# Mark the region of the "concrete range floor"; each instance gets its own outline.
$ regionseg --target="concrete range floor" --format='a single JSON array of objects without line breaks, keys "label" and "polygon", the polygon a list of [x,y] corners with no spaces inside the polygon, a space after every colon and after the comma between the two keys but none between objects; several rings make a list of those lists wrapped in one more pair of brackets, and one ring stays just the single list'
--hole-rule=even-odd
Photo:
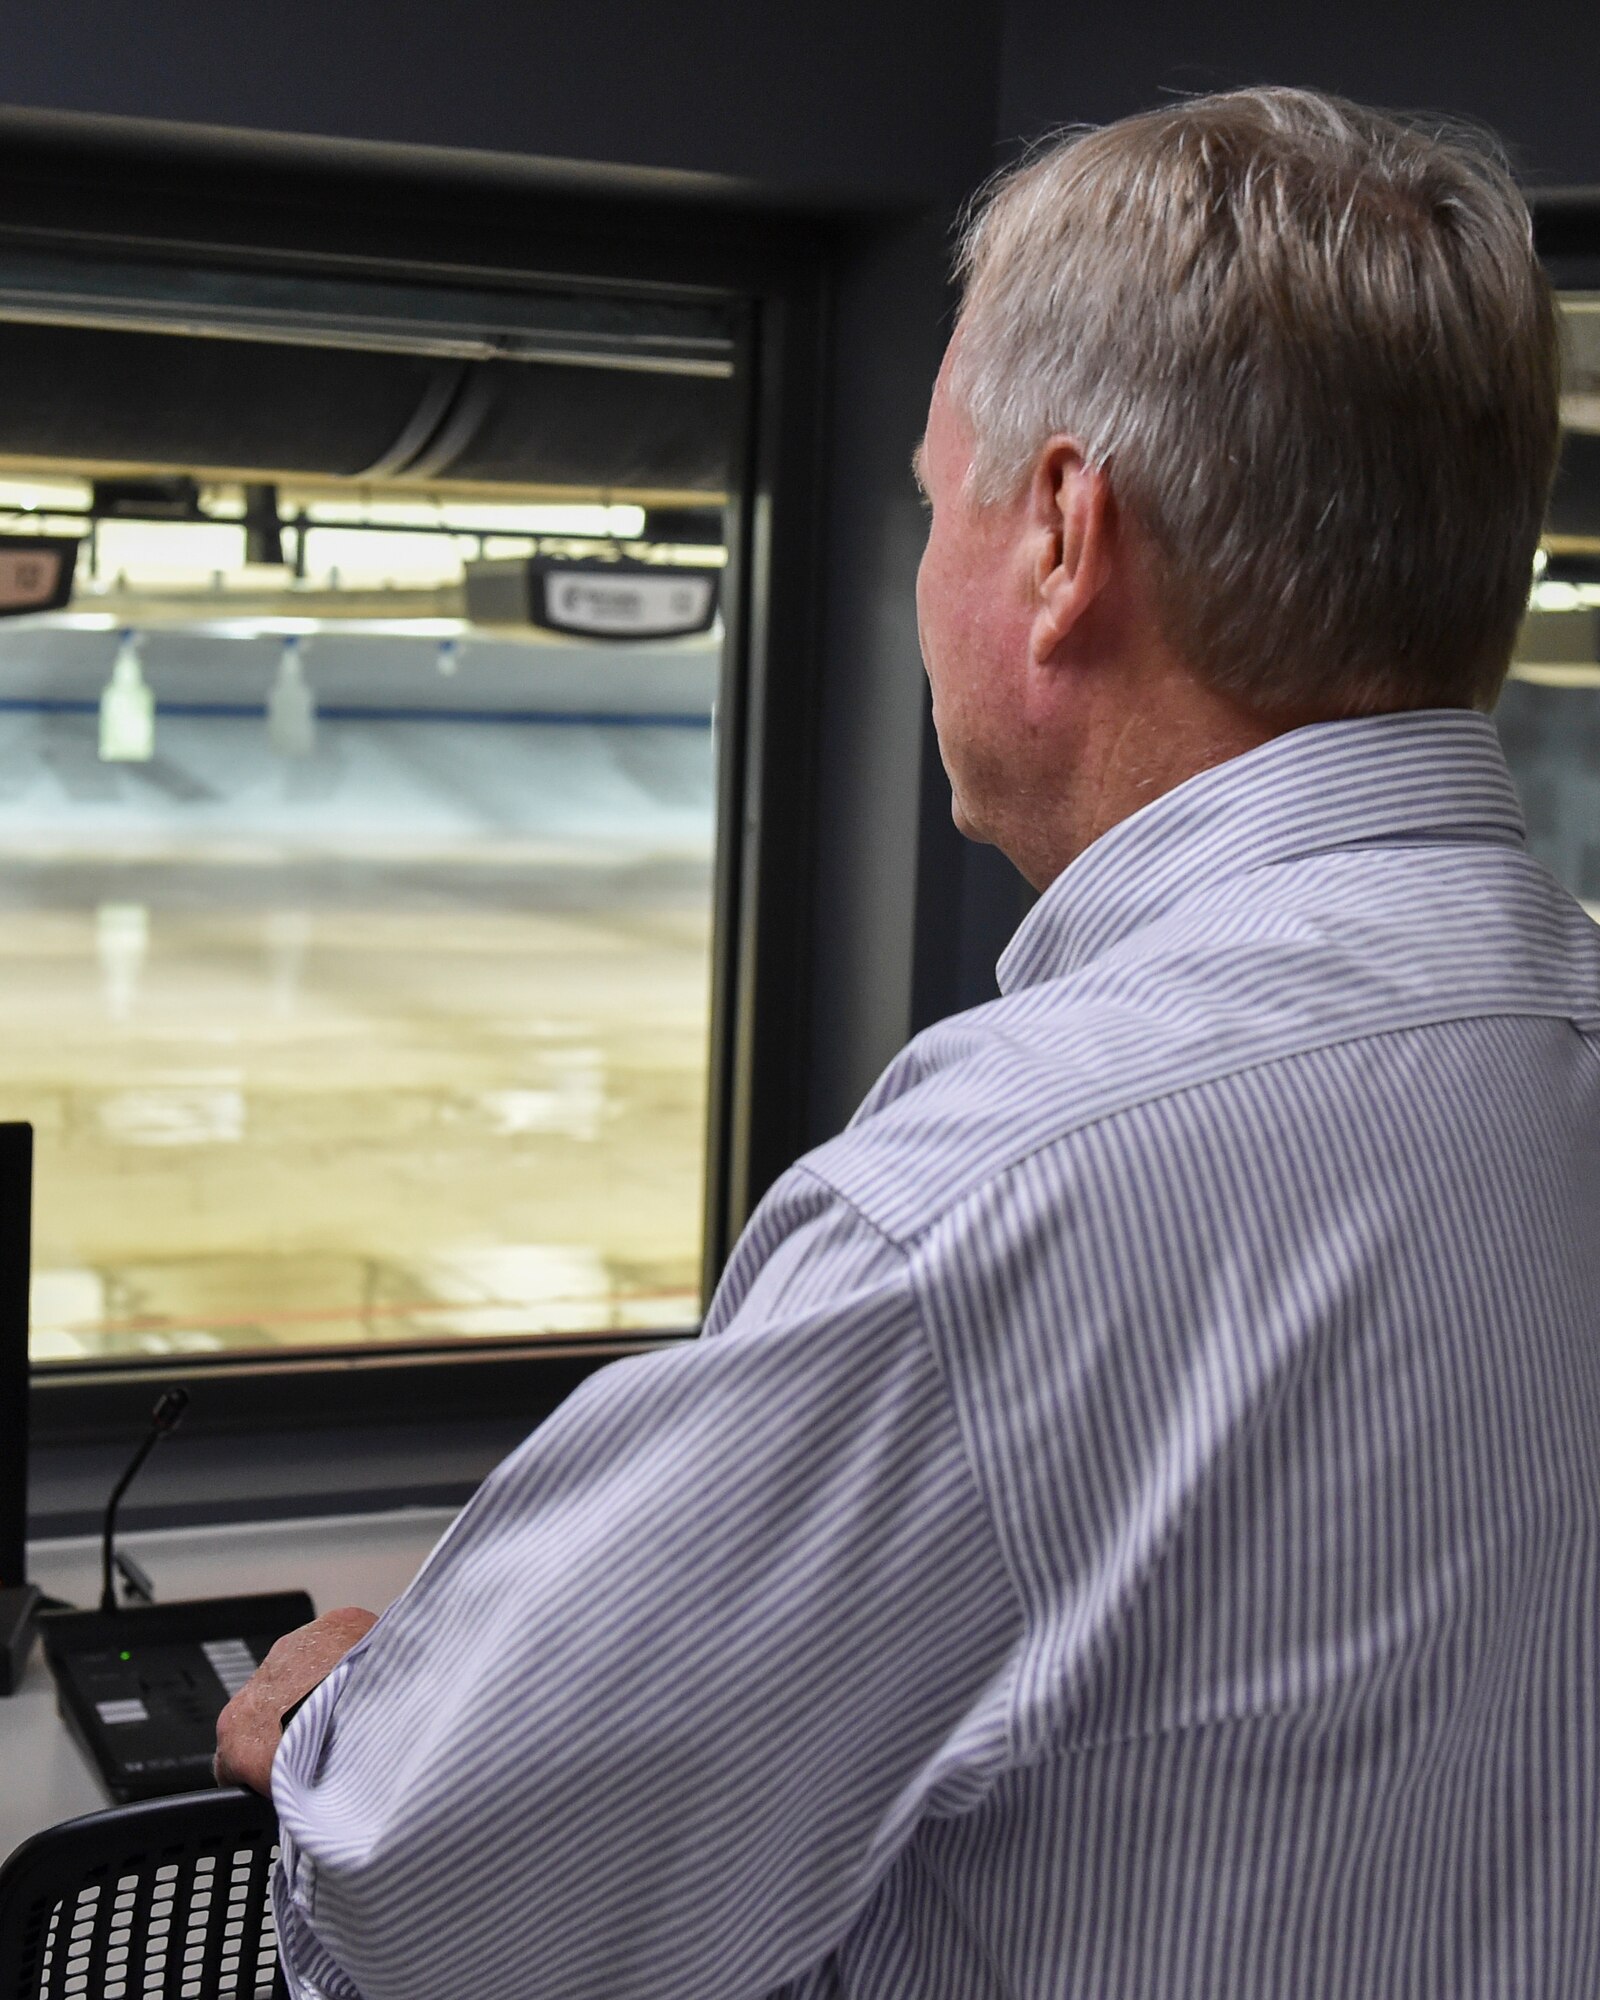
[{"label": "concrete range floor", "polygon": [[459,852],[441,859],[149,860],[0,858],[0,1115],[36,1125],[34,1355],[46,1363],[160,1353],[404,1342],[693,1323],[698,1316],[710,947],[709,859],[680,856],[594,864],[477,862]]}]

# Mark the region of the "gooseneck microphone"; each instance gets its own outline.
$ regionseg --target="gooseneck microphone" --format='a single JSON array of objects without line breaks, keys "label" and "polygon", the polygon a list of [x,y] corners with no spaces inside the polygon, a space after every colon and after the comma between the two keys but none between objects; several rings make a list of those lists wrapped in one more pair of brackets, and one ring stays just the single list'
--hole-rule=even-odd
[{"label": "gooseneck microphone", "polygon": [[[225,1704],[247,1681],[278,1639],[316,1616],[312,1598],[302,1590],[155,1602],[154,1587],[131,1556],[114,1544],[118,1504],[159,1440],[175,1428],[191,1400],[181,1387],[163,1393],[152,1412],[150,1427],[111,1495],[103,1520],[101,1598],[97,1610],[45,1609],[37,1617],[47,1669],[55,1682],[58,1712],[112,1801],[123,1802],[192,1790],[212,1782],[217,1720]],[[115,1579],[119,1573],[128,1587],[128,1601],[117,1603]]]},{"label": "gooseneck microphone", "polygon": [[114,1613],[118,1609],[114,1592],[115,1528],[116,1513],[122,1497],[156,1444],[177,1426],[190,1401],[187,1390],[180,1387],[167,1390],[158,1400],[152,1412],[151,1427],[111,1494],[104,1518],[102,1541],[102,1590],[99,1609],[101,1613]]}]

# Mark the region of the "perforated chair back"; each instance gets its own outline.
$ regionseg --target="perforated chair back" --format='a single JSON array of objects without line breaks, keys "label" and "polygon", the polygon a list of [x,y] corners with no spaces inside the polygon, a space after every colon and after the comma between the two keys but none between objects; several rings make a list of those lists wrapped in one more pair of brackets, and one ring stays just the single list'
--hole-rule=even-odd
[{"label": "perforated chair back", "polygon": [[278,1843],[271,1804],[247,1791],[228,1788],[142,1802],[68,1821],[21,1844],[0,1870],[0,2000],[269,2000],[286,1992],[278,1968],[268,1889]]}]

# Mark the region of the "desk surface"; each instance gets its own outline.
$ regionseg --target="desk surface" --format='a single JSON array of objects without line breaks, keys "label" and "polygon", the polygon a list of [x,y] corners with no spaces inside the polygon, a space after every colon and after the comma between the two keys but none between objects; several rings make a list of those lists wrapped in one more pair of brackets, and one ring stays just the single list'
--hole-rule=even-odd
[{"label": "desk surface", "polygon": [[[303,1588],[310,1592],[319,1612],[354,1603],[379,1612],[405,1587],[454,1514],[448,1509],[410,1509],[388,1514],[152,1532],[120,1538],[149,1574],[160,1600]],[[56,1714],[54,1687],[36,1644],[23,1683],[13,1697],[0,1700],[0,1857],[32,1833],[59,1821],[102,1808],[109,1802]],[[35,1542],[29,1547],[30,1578],[49,1594],[86,1607],[98,1601],[100,1552],[98,1537]]]}]

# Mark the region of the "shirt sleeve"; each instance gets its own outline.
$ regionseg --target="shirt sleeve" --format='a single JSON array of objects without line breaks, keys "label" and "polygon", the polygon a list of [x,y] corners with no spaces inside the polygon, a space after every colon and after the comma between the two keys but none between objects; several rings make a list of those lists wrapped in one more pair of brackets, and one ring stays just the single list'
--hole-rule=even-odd
[{"label": "shirt sleeve", "polygon": [[275,1896],[285,1966],[299,1994],[382,2000],[456,1991],[491,2000],[752,2000],[808,1973],[840,1942],[918,1823],[981,1798],[1005,1758],[1004,1696],[1022,1617],[971,1476],[899,1251],[803,1168],[787,1178],[741,1242],[702,1339],[595,1375],[490,1478],[401,1599],[302,1711],[279,1750],[273,1778],[285,1849]]}]

